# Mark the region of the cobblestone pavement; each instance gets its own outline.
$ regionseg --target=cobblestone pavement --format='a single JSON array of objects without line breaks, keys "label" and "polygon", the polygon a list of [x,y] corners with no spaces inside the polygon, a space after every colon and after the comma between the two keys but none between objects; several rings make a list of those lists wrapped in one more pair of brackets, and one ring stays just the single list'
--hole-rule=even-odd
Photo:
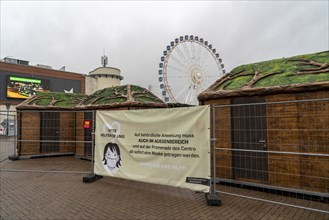
[{"label": "cobblestone pavement", "polygon": [[[207,206],[204,193],[196,193],[186,189],[138,182],[115,178],[105,177],[92,183],[83,183],[82,179],[91,171],[91,162],[67,157],[60,157],[56,158],[50,158],[30,159],[14,161],[6,160],[0,163],[0,220],[15,219],[245,219],[249,220],[256,219],[329,219],[329,214],[262,202],[224,194],[221,194],[222,206]],[[329,210],[329,205],[324,203],[316,203],[324,210]],[[220,189],[229,192],[231,187],[223,187]],[[248,191],[249,195],[256,192],[243,189],[239,191]],[[266,194],[267,199],[271,199],[274,195]],[[313,203],[308,200],[304,203]]]}]

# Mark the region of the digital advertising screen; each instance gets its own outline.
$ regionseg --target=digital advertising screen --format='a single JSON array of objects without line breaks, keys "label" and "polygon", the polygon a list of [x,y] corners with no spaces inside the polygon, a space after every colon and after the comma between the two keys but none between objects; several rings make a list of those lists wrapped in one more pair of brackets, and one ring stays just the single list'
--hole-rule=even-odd
[{"label": "digital advertising screen", "polygon": [[49,80],[44,79],[30,78],[15,76],[7,76],[7,98],[27,99],[28,98],[33,95],[37,92],[45,92],[50,91],[49,86]]}]

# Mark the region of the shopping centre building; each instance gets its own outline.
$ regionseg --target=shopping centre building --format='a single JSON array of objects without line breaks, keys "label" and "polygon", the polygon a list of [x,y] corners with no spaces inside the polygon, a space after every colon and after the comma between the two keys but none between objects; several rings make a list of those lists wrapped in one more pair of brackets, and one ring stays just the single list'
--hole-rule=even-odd
[{"label": "shopping centre building", "polygon": [[109,87],[118,86],[123,78],[119,69],[111,67],[107,67],[107,58],[104,54],[102,58],[102,66],[95,69],[88,74],[71,72],[65,71],[65,66],[59,70],[54,69],[50,66],[37,64],[38,65],[30,65],[29,61],[8,57],[0,60],[0,136],[1,134],[1,129],[4,133],[6,126],[1,123],[8,118],[8,114],[15,114],[16,106],[31,96],[36,94],[38,92],[52,92],[75,93],[79,93],[89,95],[93,93],[97,90]]},{"label": "shopping centre building", "polygon": [[7,108],[14,110],[16,106],[26,99],[40,91],[74,93],[91,94],[97,90],[108,87],[119,86],[120,82],[123,78],[120,74],[120,70],[112,67],[107,67],[107,56],[102,56],[102,66],[95,69],[88,74],[71,72],[65,71],[65,67],[58,70],[53,69],[51,66],[37,64],[36,66],[29,65],[29,61],[11,58],[6,57],[0,61],[0,111],[7,111]]},{"label": "shopping centre building", "polygon": [[4,58],[0,63],[0,110],[7,110],[6,106],[10,105],[10,109],[14,110],[15,106],[39,91],[65,92],[70,93],[85,93],[85,75],[78,73],[68,72],[63,70],[56,70],[51,68],[50,66],[40,65],[33,66],[29,65],[29,61],[22,60],[11,58]]}]

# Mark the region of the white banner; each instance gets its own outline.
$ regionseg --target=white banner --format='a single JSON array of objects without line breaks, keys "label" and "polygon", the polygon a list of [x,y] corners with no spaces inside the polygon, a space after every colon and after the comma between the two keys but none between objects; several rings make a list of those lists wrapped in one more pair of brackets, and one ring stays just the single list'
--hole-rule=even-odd
[{"label": "white banner", "polygon": [[95,161],[94,172],[99,175],[110,176],[151,183],[167,185],[191,189],[195,191],[209,192],[210,164],[210,106],[199,106],[197,107],[162,109],[134,110],[106,111],[97,111],[96,118],[95,149]]}]

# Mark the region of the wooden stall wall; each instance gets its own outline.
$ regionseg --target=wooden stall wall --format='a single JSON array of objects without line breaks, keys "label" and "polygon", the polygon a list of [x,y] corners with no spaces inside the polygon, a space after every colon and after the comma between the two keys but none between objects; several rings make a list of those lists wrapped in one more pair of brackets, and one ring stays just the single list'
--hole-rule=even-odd
[{"label": "wooden stall wall", "polygon": [[[265,102],[269,103],[266,105],[267,113],[267,145],[269,151],[290,152],[300,152],[299,141],[298,116],[298,103],[292,101],[296,99],[296,94],[281,94],[267,97]],[[274,185],[283,187],[300,188],[300,182],[299,175],[301,171],[300,168],[300,155],[290,155],[273,153],[269,153],[268,155],[269,185]],[[281,104],[268,104],[272,102],[285,102]]]},{"label": "wooden stall wall", "polygon": [[41,153],[40,152],[40,145],[39,141],[31,141],[34,140],[39,140],[40,134],[40,113],[38,112],[21,112],[17,115],[19,115],[19,124],[18,122],[19,128],[18,127],[19,146],[18,155],[21,156],[32,155]]},{"label": "wooden stall wall", "polygon": [[[268,103],[282,101],[287,101],[287,103],[279,104],[267,104],[268,141],[269,151],[281,151],[303,153],[329,154],[329,135],[328,131],[329,121],[329,101],[293,102],[295,100],[309,100],[314,99],[329,98],[329,91],[314,92],[276,95],[266,97]],[[329,182],[323,177],[329,177],[329,171],[328,162],[325,157],[317,156],[294,155],[280,154],[269,154],[269,184],[284,187],[301,189],[311,191],[329,193]]]},{"label": "wooden stall wall", "polygon": [[[329,124],[329,101],[317,101],[312,105],[305,103],[300,103],[299,106],[300,115],[299,120],[301,153],[306,153],[329,154],[329,134],[328,130]],[[301,182],[303,185],[303,189],[313,191],[329,193],[329,180],[328,182],[329,173],[328,158],[317,156],[302,156],[301,165],[302,175]],[[302,98],[307,99],[315,98],[313,99],[329,98],[329,91],[324,92],[320,92],[312,94],[308,93],[303,94]]]}]

